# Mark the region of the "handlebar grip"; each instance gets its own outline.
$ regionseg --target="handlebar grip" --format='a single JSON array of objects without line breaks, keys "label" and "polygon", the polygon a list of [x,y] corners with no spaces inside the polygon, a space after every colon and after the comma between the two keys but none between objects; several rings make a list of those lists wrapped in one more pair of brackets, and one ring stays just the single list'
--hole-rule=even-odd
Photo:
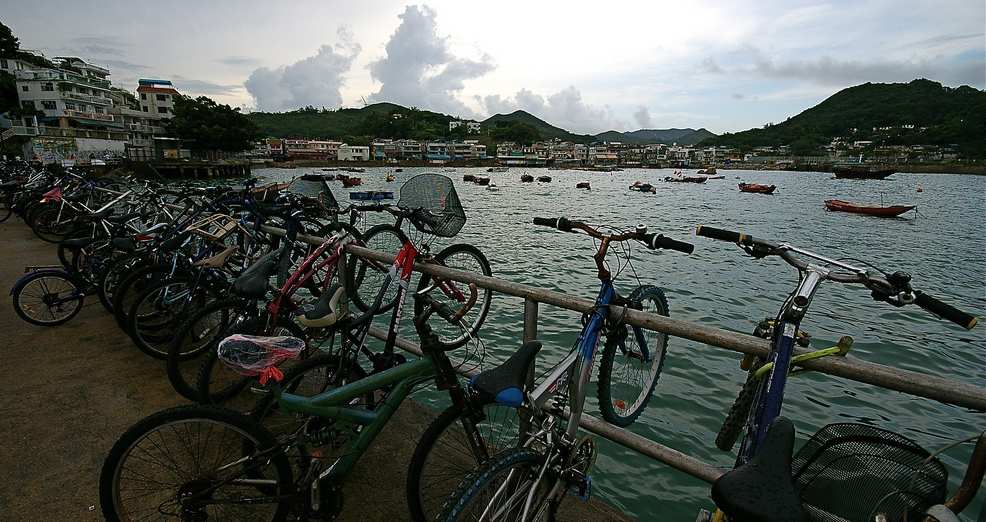
[{"label": "handlebar grip", "polygon": [[533,217],[533,224],[541,226],[545,226],[553,228],[557,228],[558,218],[551,218]]},{"label": "handlebar grip", "polygon": [[696,235],[713,239],[734,243],[747,244],[743,241],[751,239],[749,238],[751,237],[738,232],[725,230],[699,225],[696,230]]},{"label": "handlebar grip", "polygon": [[954,307],[935,298],[921,292],[915,292],[916,296],[915,300],[915,304],[927,311],[946,319],[968,330],[970,330],[976,326],[978,319],[974,316],[966,313]]},{"label": "handlebar grip", "polygon": [[644,234],[643,241],[648,248],[653,249],[667,249],[682,252],[686,254],[691,254],[694,250],[694,245],[688,243],[675,240],[664,236],[660,234]]}]

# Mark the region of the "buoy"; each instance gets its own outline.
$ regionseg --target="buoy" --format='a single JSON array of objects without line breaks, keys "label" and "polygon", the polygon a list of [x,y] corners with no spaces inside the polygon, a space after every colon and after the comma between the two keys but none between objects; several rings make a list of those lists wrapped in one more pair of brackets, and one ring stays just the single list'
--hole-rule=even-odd
[{"label": "buoy", "polygon": [[923,187],[919,185],[917,188],[917,192],[919,193],[923,192]]}]

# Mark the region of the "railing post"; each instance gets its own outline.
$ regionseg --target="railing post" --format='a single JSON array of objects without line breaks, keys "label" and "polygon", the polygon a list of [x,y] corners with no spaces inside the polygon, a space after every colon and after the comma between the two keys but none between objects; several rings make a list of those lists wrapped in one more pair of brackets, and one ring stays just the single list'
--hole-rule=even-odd
[{"label": "railing post", "polygon": [[524,343],[537,339],[538,307],[538,302],[530,298],[526,298],[524,305],[524,322],[523,339]]}]

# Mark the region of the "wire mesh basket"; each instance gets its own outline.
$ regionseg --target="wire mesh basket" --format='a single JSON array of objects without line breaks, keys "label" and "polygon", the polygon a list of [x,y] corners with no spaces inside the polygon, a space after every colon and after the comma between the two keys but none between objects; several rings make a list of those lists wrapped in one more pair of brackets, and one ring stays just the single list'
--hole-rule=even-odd
[{"label": "wire mesh basket", "polygon": [[930,453],[909,439],[892,432],[857,423],[837,423],[823,427],[794,455],[792,466],[796,485],[806,510],[813,521],[834,522],[873,520],[877,514],[885,514],[888,520],[919,520],[927,508],[944,501],[947,493],[947,470],[937,458],[929,459]]},{"label": "wire mesh basket", "polygon": [[326,180],[323,176],[315,175],[305,175],[291,181],[285,191],[305,198],[304,203],[312,202],[313,206],[319,207],[323,210],[329,212],[339,210],[339,205],[330,188]]},{"label": "wire mesh basket", "polygon": [[465,213],[451,179],[444,175],[426,173],[415,176],[407,181],[400,189],[400,198],[397,206],[406,210],[420,210],[417,214],[410,219],[419,231],[441,237],[454,237],[461,229],[466,221]]}]

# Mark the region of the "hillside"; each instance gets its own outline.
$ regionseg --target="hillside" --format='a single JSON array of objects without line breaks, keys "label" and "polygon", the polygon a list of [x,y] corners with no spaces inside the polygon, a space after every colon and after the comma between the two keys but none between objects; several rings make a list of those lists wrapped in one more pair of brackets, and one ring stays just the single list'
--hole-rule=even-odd
[{"label": "hillside", "polygon": [[388,103],[376,103],[360,108],[345,108],[334,110],[317,109],[310,107],[288,112],[278,113],[255,112],[248,114],[249,119],[255,123],[265,135],[275,137],[300,137],[344,140],[356,144],[368,141],[371,137],[392,138],[411,138],[425,140],[448,135],[448,123],[453,117],[446,115]]},{"label": "hillside", "polygon": [[481,122],[484,127],[494,127],[498,125],[515,124],[525,124],[535,128],[542,139],[558,138],[563,140],[581,143],[586,143],[594,141],[594,137],[590,135],[578,135],[552,125],[523,110],[518,110],[508,114],[496,114]]},{"label": "hillside", "polygon": [[[849,137],[853,140],[869,140],[888,145],[905,145],[920,144],[943,145],[955,144],[963,155],[970,157],[986,157],[986,92],[967,86],[951,88],[926,79],[919,79],[906,83],[868,83],[841,90],[817,105],[780,123],[737,133],[729,133],[702,141],[703,145],[722,145],[748,149],[758,146],[789,145],[795,154],[811,154],[835,136]],[[894,127],[913,124],[913,129],[894,129],[890,131],[874,131],[873,127]]]},{"label": "hillside", "polygon": [[698,143],[705,139],[717,136],[704,128],[696,130],[689,128],[682,129],[673,128],[669,129],[643,129],[625,132],[609,131],[595,135],[596,141],[620,141],[626,143],[642,144],[655,143],[691,145]]}]

